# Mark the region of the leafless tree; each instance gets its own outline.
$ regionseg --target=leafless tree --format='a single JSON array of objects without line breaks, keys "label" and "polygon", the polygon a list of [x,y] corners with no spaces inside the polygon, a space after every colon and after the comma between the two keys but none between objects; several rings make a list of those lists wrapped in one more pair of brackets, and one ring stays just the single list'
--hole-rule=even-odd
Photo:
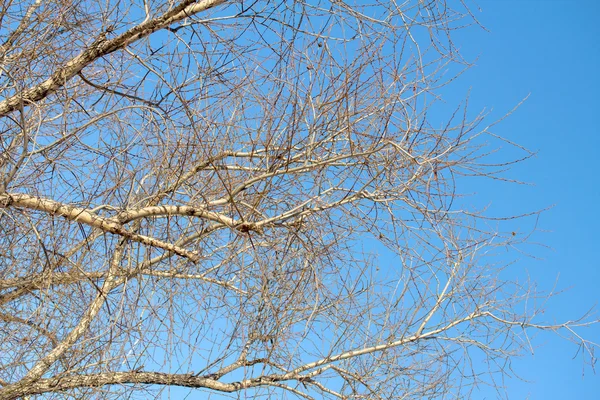
[{"label": "leafless tree", "polygon": [[509,361],[529,346],[528,331],[546,329],[563,332],[593,357],[593,345],[577,335],[577,326],[590,320],[547,326],[538,323],[536,296],[531,287],[500,279],[506,259],[490,256],[494,249],[514,246],[523,236],[486,223],[485,215],[466,208],[459,189],[471,176],[495,178],[514,161],[493,163],[488,155],[500,141],[482,115],[469,116],[465,102],[454,109],[440,107],[438,92],[468,65],[457,53],[450,34],[463,26],[477,23],[463,2],[447,0],[388,2],[301,1],[13,0],[0,5],[0,147],[0,398],[146,398],[165,395],[172,386],[203,390],[206,396],[231,397],[377,399],[459,397],[506,374]]}]

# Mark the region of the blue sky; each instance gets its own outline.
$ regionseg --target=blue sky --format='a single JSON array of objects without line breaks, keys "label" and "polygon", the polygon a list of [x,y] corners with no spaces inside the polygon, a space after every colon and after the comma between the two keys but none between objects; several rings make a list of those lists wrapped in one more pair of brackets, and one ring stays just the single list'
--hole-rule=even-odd
[{"label": "blue sky", "polygon": [[[548,247],[532,246],[528,248],[538,259],[523,257],[506,272],[522,277],[529,276],[538,283],[541,290],[566,289],[564,293],[548,302],[546,316],[549,321],[561,321],[579,316],[600,300],[600,276],[597,251],[600,247],[598,231],[600,220],[596,205],[600,204],[599,172],[597,151],[600,147],[599,110],[600,72],[600,25],[597,21],[600,10],[600,1],[540,0],[479,0],[480,11],[473,9],[474,13],[489,32],[473,29],[460,32],[454,37],[463,54],[476,65],[449,88],[452,96],[463,97],[470,90],[470,110],[491,109],[491,117],[499,118],[529,95],[527,101],[510,117],[494,128],[494,132],[538,153],[535,157],[513,168],[507,176],[535,184],[530,186],[494,184],[477,187],[477,197],[489,201],[488,215],[508,215],[555,206],[541,215],[532,241],[541,242]],[[577,346],[550,334],[540,334],[534,344],[541,345],[532,356],[515,361],[512,367],[530,382],[513,379],[506,380],[507,397],[511,399],[596,399],[600,392],[600,373],[583,367],[581,357],[576,357]],[[588,339],[600,342],[600,327],[579,330]],[[498,393],[491,391],[483,391],[478,394],[482,398],[499,398]],[[532,221],[523,221],[522,231],[532,228]]]},{"label": "blue sky", "polygon": [[[455,41],[464,56],[476,65],[444,90],[450,112],[455,104],[470,94],[469,107],[473,115],[483,109],[490,110],[490,121],[502,117],[527,97],[526,101],[509,117],[493,128],[493,132],[536,152],[535,157],[514,167],[504,176],[532,183],[523,185],[478,181],[472,200],[487,207],[487,216],[508,216],[552,207],[541,214],[536,226],[531,218],[520,220],[515,229],[522,233],[535,230],[530,241],[544,244],[524,247],[534,257],[522,256],[505,271],[505,279],[531,279],[537,282],[539,290],[565,290],[547,303],[544,323],[561,322],[578,317],[598,303],[600,276],[595,248],[600,248],[596,227],[600,225],[600,218],[594,204],[600,204],[600,194],[596,151],[600,146],[600,131],[598,127],[600,82],[597,72],[600,68],[600,28],[596,21],[600,11],[600,1],[546,0],[478,0],[481,12],[474,7],[472,12],[490,32],[475,27],[455,33]],[[595,399],[600,392],[600,370],[596,373],[584,365],[576,345],[549,333],[541,333],[534,338],[535,354],[514,361],[511,368],[525,380],[510,378],[504,381],[507,399]],[[202,398],[206,393],[179,388],[166,390],[173,399],[191,392],[189,398]],[[600,326],[577,331],[590,340],[600,342]],[[473,394],[476,399],[502,398],[496,391],[483,389]],[[512,150],[507,148],[503,154],[510,158]]]}]

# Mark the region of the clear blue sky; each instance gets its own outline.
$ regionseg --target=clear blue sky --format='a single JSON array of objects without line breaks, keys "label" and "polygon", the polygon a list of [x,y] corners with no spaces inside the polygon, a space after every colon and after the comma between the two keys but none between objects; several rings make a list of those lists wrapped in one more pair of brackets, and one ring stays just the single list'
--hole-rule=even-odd
[{"label": "clear blue sky", "polygon": [[[473,28],[455,33],[455,40],[464,56],[476,64],[445,91],[450,107],[470,93],[470,108],[473,114],[484,108],[491,109],[491,118],[500,118],[528,96],[528,100],[512,115],[494,128],[494,132],[537,153],[534,158],[514,167],[506,176],[534,184],[529,186],[483,182],[475,188],[474,200],[488,207],[487,215],[506,216],[552,207],[541,215],[531,240],[548,246],[530,246],[525,249],[538,258],[522,256],[506,272],[506,278],[533,279],[541,290],[567,290],[546,304],[545,322],[561,322],[581,315],[600,301],[600,266],[598,260],[600,215],[595,205],[600,204],[598,153],[600,149],[600,103],[597,97],[600,93],[600,0],[477,0],[482,12],[474,8],[473,13],[489,31]],[[600,364],[596,374],[583,364],[576,345],[548,332],[534,337],[535,354],[514,361],[512,367],[525,381],[514,378],[504,381],[507,399],[600,399]],[[162,396],[175,398],[189,394],[189,398],[203,398],[208,393],[171,387]],[[588,339],[600,342],[600,326],[577,331]],[[496,391],[483,389],[473,395],[474,400],[502,398]],[[522,234],[535,228],[531,218],[518,222],[518,229]]]},{"label": "clear blue sky", "polygon": [[[529,94],[528,100],[509,118],[495,128],[494,132],[537,152],[536,157],[514,168],[508,176],[534,183],[534,186],[486,185],[478,188],[478,197],[491,201],[488,215],[506,215],[529,211],[555,205],[552,209],[542,214],[533,239],[550,247],[528,247],[540,260],[524,257],[507,272],[524,277],[528,273],[541,289],[551,290],[558,279],[557,289],[570,289],[547,304],[546,317],[553,322],[576,317],[598,303],[600,296],[600,264],[598,260],[600,215],[598,209],[600,202],[599,171],[600,130],[598,120],[600,116],[600,21],[600,1],[546,0],[479,0],[480,11],[473,9],[474,13],[490,32],[471,29],[458,34],[455,40],[469,60],[475,60],[476,66],[459,79],[456,85],[451,87],[452,96],[463,96],[471,89],[470,109],[493,108],[492,115],[499,118]],[[581,357],[575,357],[578,347],[549,333],[537,336],[535,343],[542,346],[536,349],[535,355],[518,360],[512,365],[529,383],[514,379],[506,380],[507,397],[511,399],[600,399],[600,370],[595,373],[589,368],[583,369]],[[579,331],[589,339],[600,342],[600,327]],[[491,399],[500,398],[496,392],[483,391],[476,396]],[[524,221],[523,232],[533,227]]]}]

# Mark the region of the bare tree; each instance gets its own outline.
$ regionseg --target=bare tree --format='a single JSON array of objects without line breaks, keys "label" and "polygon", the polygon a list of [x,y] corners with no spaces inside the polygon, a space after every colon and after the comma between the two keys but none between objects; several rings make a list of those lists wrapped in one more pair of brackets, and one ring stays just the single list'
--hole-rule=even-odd
[{"label": "bare tree", "polygon": [[[479,115],[469,119],[465,102],[453,110],[437,107],[438,92],[469,64],[460,58],[450,36],[453,30],[476,22],[462,1],[342,2],[186,0],[178,1],[15,0],[1,3],[0,106],[0,398],[149,398],[173,385],[210,391],[211,396],[293,398],[411,398],[460,397],[506,373],[509,361],[528,345],[528,329],[560,330],[592,356],[593,346],[574,331],[588,320],[548,326],[538,324],[538,307],[521,307],[536,296],[529,287],[499,278],[503,260],[489,257],[494,248],[517,244],[523,237],[487,226],[483,214],[462,209],[459,185],[471,176],[497,178],[513,161],[492,164],[486,156],[500,140]],[[395,257],[376,258],[383,249]]]}]

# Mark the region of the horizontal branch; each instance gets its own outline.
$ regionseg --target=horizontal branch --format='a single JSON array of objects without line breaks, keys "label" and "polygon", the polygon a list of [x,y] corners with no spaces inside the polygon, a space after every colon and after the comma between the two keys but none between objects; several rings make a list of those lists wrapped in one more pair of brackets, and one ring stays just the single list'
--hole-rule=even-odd
[{"label": "horizontal branch", "polygon": [[[0,290],[4,290],[14,288],[15,290],[0,296],[0,306],[35,291],[46,289],[51,286],[60,285],[65,286],[70,285],[84,281],[91,281],[99,279],[105,279],[107,276],[107,272],[56,272],[49,274],[37,274],[33,276],[6,279],[0,280]],[[153,270],[144,265],[143,268],[126,269],[118,271],[114,275],[117,277],[126,277],[131,280],[137,276],[151,276],[163,278],[167,278],[187,280],[198,280],[217,285],[234,291],[240,294],[247,294],[247,292],[228,282],[212,278],[206,276],[206,273],[198,274],[192,274],[180,272],[176,270],[160,271],[162,270]]]},{"label": "horizontal branch", "polygon": [[146,207],[136,210],[129,210],[119,214],[118,219],[121,223],[125,223],[142,218],[160,216],[173,216],[177,215],[184,216],[194,216],[217,222],[229,227],[234,227],[240,222],[238,222],[231,218],[218,213],[209,211],[202,207],[198,206],[176,206],[165,205],[161,206],[154,206]]},{"label": "horizontal branch", "polygon": [[173,374],[154,372],[128,371],[130,372],[112,372],[84,375],[70,375],[46,379],[42,379],[32,382],[24,382],[7,386],[0,390],[0,397],[5,400],[46,393],[58,392],[71,389],[97,387],[109,385],[138,384],[166,385],[196,388],[205,388],[223,392],[234,392],[245,388],[267,384],[258,381],[243,383],[224,383],[214,379],[197,376],[190,374]]},{"label": "horizontal branch", "polygon": [[54,215],[59,215],[64,217],[69,220],[84,224],[104,231],[122,236],[136,242],[142,243],[150,246],[160,248],[187,258],[195,262],[199,261],[200,257],[196,252],[189,251],[178,246],[153,238],[132,232],[123,227],[121,223],[112,219],[103,218],[88,210],[61,203],[53,200],[41,198],[24,194],[12,194],[6,193],[0,195],[0,206],[8,208],[12,206],[19,207],[41,211]]},{"label": "horizontal branch", "polygon": [[[346,352],[304,365],[284,374],[276,374],[247,379],[241,381],[229,383],[220,382],[212,376],[196,376],[192,374],[170,374],[166,373],[133,371],[127,372],[112,372],[84,375],[70,375],[33,381],[25,381],[7,386],[0,390],[0,398],[5,399],[15,399],[25,396],[62,391],[72,389],[96,387],[119,384],[145,384],[178,386],[194,388],[205,388],[223,392],[233,392],[253,387],[275,385],[284,381],[296,380],[300,381],[311,380],[330,368],[334,362],[403,345],[423,339],[430,338],[459,324],[486,315],[481,313],[473,313],[442,327],[419,335],[414,335],[394,342]],[[301,373],[317,367],[321,367],[305,375]]]},{"label": "horizontal branch", "polygon": [[[5,399],[15,399],[25,396],[62,391],[71,389],[97,387],[109,385],[141,384],[179,386],[194,388],[204,388],[222,392],[233,392],[249,388],[261,386],[272,386],[281,387],[281,381],[296,381],[316,384],[313,378],[332,368],[339,371],[332,363],[346,359],[381,351],[425,339],[435,338],[439,334],[465,322],[484,317],[490,317],[510,325],[514,324],[501,319],[488,312],[480,312],[476,311],[460,319],[451,322],[439,328],[400,339],[396,341],[360,349],[348,351],[313,362],[297,368],[285,374],[275,374],[257,377],[229,383],[221,382],[217,380],[224,374],[218,374],[199,376],[192,374],[173,374],[157,372],[132,371],[126,372],[112,372],[84,375],[70,375],[33,381],[25,381],[6,386],[0,390],[0,398]],[[542,326],[513,322],[515,324],[535,327],[543,329],[556,328],[561,326]],[[265,360],[257,360],[248,364],[252,365]],[[318,368],[307,374],[302,373],[315,368]],[[325,391],[327,389],[321,385],[317,386]],[[342,395],[334,392],[338,396]]]}]

